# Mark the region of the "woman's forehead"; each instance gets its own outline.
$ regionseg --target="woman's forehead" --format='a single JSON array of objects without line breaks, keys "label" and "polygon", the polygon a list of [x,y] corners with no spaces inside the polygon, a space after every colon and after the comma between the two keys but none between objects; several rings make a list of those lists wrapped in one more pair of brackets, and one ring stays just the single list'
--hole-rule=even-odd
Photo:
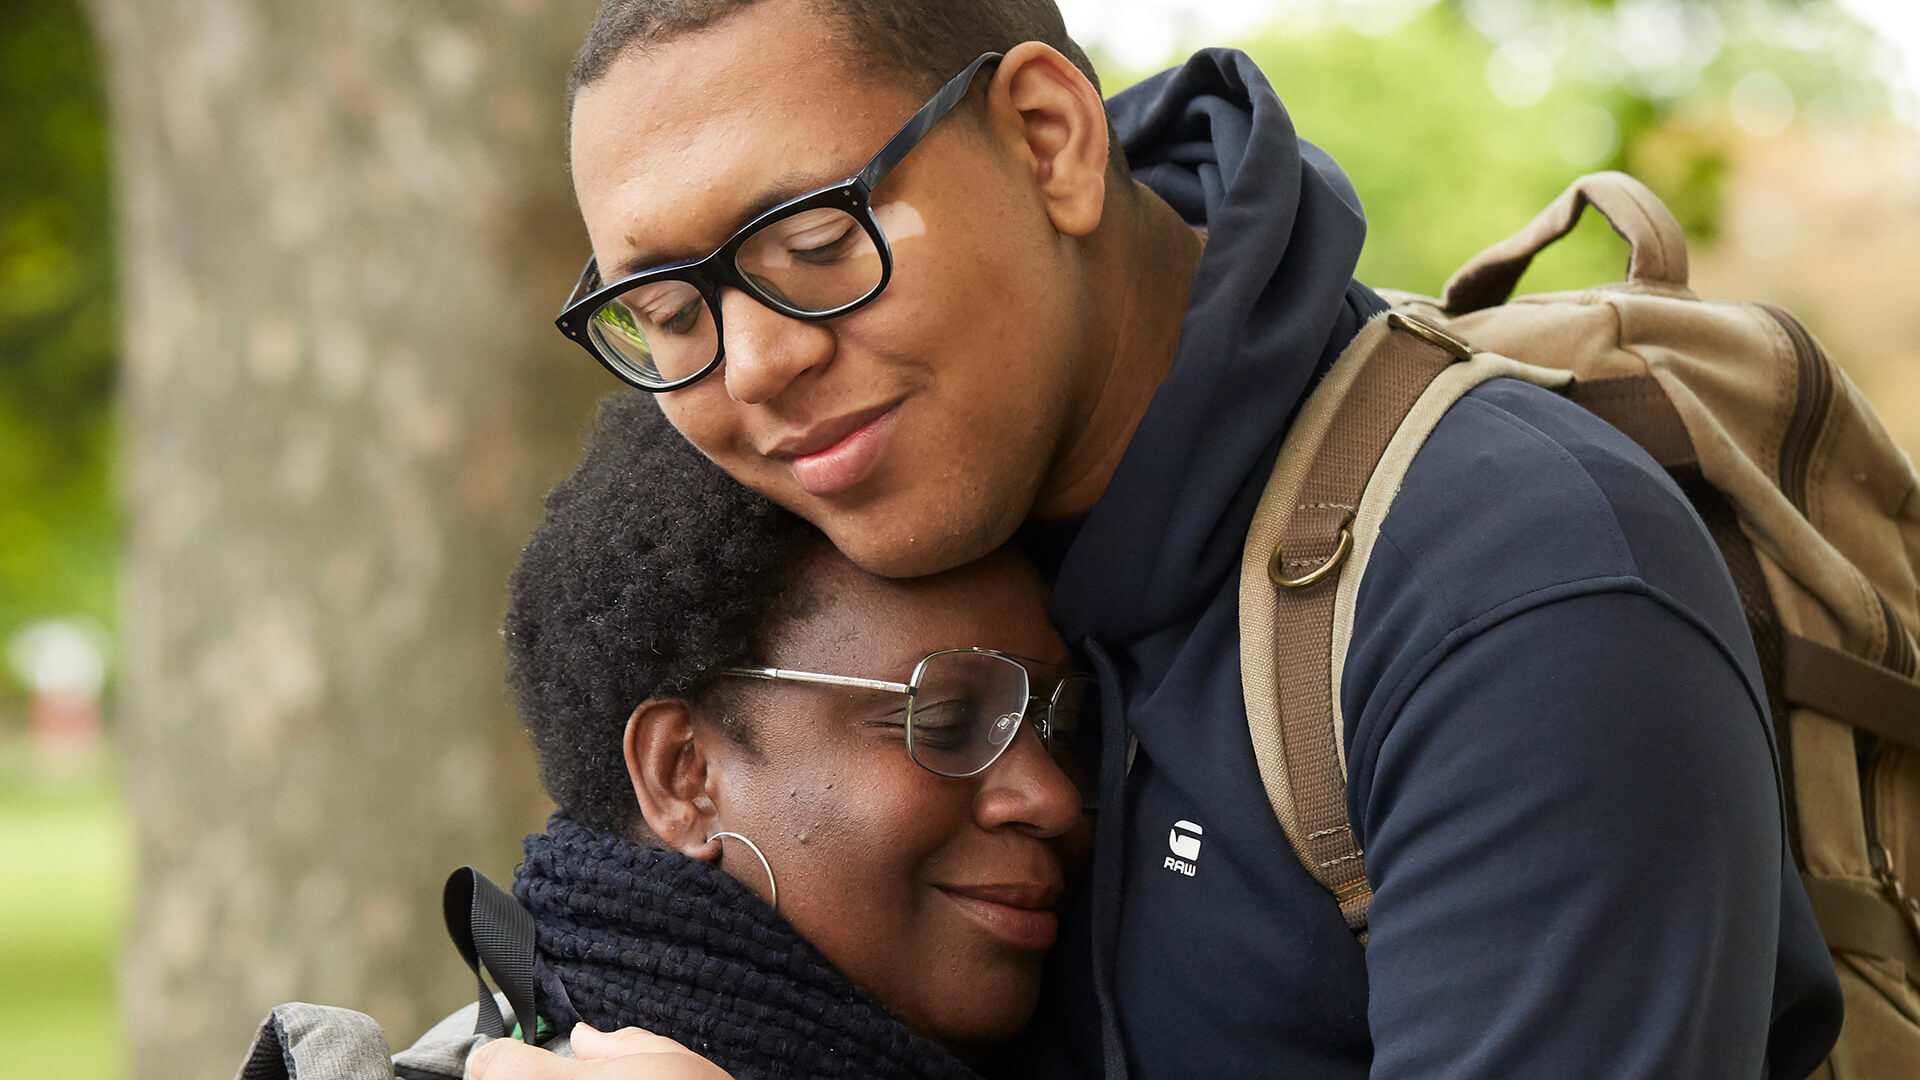
[{"label": "woman's forehead", "polygon": [[778,635],[781,666],[799,667],[802,658],[828,672],[903,678],[920,658],[937,649],[982,646],[1055,664],[1067,660],[1066,648],[1045,616],[1045,590],[1034,571],[1020,557],[1004,551],[971,565],[928,577],[900,580],[870,576],[836,553],[810,564],[802,586],[813,591],[814,601]]}]

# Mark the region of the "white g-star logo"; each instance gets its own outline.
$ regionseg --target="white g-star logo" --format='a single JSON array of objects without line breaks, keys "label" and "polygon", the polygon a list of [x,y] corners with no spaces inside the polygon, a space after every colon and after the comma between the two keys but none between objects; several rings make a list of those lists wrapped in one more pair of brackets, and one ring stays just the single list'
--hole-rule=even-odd
[{"label": "white g-star logo", "polygon": [[1177,872],[1189,877],[1195,876],[1197,869],[1197,860],[1201,849],[1203,829],[1199,824],[1184,819],[1175,822],[1169,834],[1169,848],[1172,854],[1163,862],[1163,868]]}]

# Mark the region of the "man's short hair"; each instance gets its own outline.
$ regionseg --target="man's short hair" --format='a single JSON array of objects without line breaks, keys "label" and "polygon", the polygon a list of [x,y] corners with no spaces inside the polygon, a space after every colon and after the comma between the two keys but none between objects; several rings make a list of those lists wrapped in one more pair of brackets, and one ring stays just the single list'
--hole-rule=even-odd
[{"label": "man's short hair", "polygon": [[[1086,54],[1069,35],[1054,0],[810,0],[814,9],[845,33],[857,55],[905,79],[909,87],[928,96],[981,53],[1006,50],[1025,41],[1041,41],[1065,55],[1099,89],[1099,78]],[[584,44],[576,56],[568,82],[569,112],[575,93],[596,81],[630,48],[658,44],[714,25],[760,0],[603,0]]]}]

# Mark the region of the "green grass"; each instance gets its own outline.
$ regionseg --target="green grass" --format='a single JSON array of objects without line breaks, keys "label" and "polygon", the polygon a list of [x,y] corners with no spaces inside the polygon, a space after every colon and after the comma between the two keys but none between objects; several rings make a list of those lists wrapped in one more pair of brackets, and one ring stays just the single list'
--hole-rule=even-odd
[{"label": "green grass", "polygon": [[0,745],[0,1049],[7,1075],[102,1080],[124,1074],[123,1047],[115,989],[115,962],[133,867],[125,812],[104,763],[87,762],[67,778],[36,777],[24,748]]}]

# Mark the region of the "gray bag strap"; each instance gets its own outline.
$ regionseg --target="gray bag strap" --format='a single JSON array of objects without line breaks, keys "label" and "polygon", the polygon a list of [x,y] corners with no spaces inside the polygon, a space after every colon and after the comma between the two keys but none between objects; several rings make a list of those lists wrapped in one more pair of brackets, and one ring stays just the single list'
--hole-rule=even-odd
[{"label": "gray bag strap", "polygon": [[235,1080],[394,1080],[389,1048],[378,1024],[368,1015],[346,1009],[296,1002],[276,1006],[264,1021]]}]

